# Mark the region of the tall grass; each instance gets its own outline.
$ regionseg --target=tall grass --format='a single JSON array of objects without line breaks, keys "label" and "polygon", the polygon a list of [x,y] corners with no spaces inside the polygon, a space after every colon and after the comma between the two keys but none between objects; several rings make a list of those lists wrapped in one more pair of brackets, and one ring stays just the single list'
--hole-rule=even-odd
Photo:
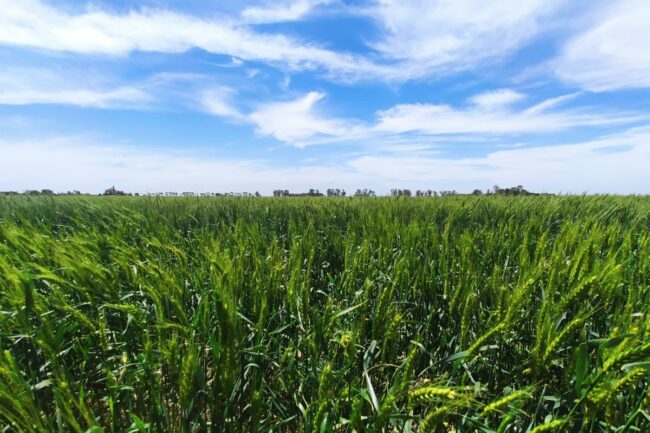
[{"label": "tall grass", "polygon": [[650,319],[650,199],[646,197],[455,197],[435,199],[97,198],[12,198],[0,198],[0,429],[4,432],[379,432],[650,431]]}]

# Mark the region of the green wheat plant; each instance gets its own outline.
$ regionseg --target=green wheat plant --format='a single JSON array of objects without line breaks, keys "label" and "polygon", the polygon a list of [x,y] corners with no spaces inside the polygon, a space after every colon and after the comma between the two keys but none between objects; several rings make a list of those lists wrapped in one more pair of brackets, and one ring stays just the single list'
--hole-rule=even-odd
[{"label": "green wheat plant", "polygon": [[646,197],[477,197],[409,198],[0,197],[0,432],[225,432],[482,432],[650,432],[650,199]]}]

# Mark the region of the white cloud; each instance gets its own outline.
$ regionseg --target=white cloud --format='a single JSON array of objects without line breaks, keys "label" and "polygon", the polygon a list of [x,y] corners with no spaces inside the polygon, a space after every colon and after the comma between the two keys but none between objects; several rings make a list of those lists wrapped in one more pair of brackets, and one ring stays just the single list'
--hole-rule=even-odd
[{"label": "white cloud", "polygon": [[[164,9],[136,9],[118,15],[95,7],[74,13],[48,5],[44,0],[0,0],[0,44],[85,54],[123,56],[135,51],[178,53],[197,48],[213,53],[233,56],[234,62],[260,61],[290,70],[324,70],[326,77],[340,81],[375,79],[395,82],[447,74],[479,66],[505,58],[540,34],[559,25],[560,13],[570,7],[559,0],[504,0],[489,2],[478,0],[377,0],[377,5],[367,8],[346,8],[374,20],[379,25],[380,33],[368,42],[375,55],[361,55],[331,50],[321,45],[279,33],[257,32],[252,24],[282,22],[303,19],[319,7],[330,4],[333,0],[286,0],[245,8],[237,17],[200,17]],[[609,3],[599,12],[590,27],[567,42],[553,65],[556,75],[562,79],[593,91],[650,87],[650,51],[645,42],[649,35],[650,7],[646,0],[623,0]]]},{"label": "white cloud", "polygon": [[575,92],[575,93],[563,95],[547,99],[531,107],[527,108],[524,112],[525,114],[530,115],[538,114],[565,103],[575,98],[580,95],[580,92]]},{"label": "white cloud", "polygon": [[511,106],[527,96],[507,88],[479,94],[469,98],[467,107],[458,108],[443,104],[399,104],[377,113],[377,121],[370,123],[363,123],[354,119],[345,119],[329,116],[317,109],[317,105],[326,95],[320,92],[311,92],[294,100],[259,104],[250,112],[242,113],[233,108],[227,94],[207,95],[202,102],[205,110],[219,116],[254,124],[259,135],[270,136],[297,147],[338,142],[352,142],[363,145],[371,143],[378,148],[400,147],[406,144],[428,147],[443,139],[449,141],[449,135],[460,137],[467,141],[476,142],[512,134],[553,134],[559,131],[585,127],[598,127],[631,124],[646,120],[650,117],[642,113],[611,112],[571,109],[558,110],[557,107],[580,95],[575,93],[547,99],[531,106],[516,109]]},{"label": "white cloud", "polygon": [[647,43],[650,39],[650,3],[645,0],[623,0],[608,3],[589,29],[579,34],[565,45],[560,56],[555,62],[555,72],[562,79],[592,91],[604,91],[628,88],[650,88],[650,47]]},{"label": "white cloud", "polygon": [[49,188],[57,191],[80,190],[85,192],[98,193],[113,185],[120,189],[133,192],[191,191],[196,192],[253,192],[257,190],[267,195],[277,188],[288,188],[293,191],[303,191],[313,187],[324,189],[328,187],[351,187],[363,180],[349,168],[305,165],[301,166],[274,168],[262,161],[251,161],[228,158],[217,158],[194,152],[174,152],[163,149],[139,149],[132,147],[108,145],[99,140],[86,137],[69,137],[46,140],[30,141],[0,141],[0,170],[3,174],[2,190],[20,190]]},{"label": "white cloud", "polygon": [[119,83],[107,76],[96,75],[92,72],[69,68],[63,71],[29,68],[10,68],[0,71],[0,105],[21,105],[44,104],[69,105],[98,108],[143,110],[176,108],[198,110],[222,117],[237,119],[243,117],[232,100],[235,90],[226,86],[214,85],[209,76],[193,73],[177,73],[161,72],[127,86]]},{"label": "white cloud", "polygon": [[[376,148],[400,146],[407,144],[428,147],[442,139],[450,140],[449,135],[464,137],[465,141],[475,142],[511,134],[555,133],[559,131],[585,127],[598,127],[631,124],[646,120],[650,117],[642,113],[611,112],[572,109],[558,110],[557,107],[577,97],[580,93],[575,93],[547,99],[531,106],[515,109],[511,106],[527,97],[523,94],[507,88],[479,94],[469,98],[467,107],[459,108],[444,104],[399,104],[376,114],[377,120],[371,123],[363,123],[355,119],[345,119],[329,116],[317,109],[317,105],[326,95],[321,92],[311,92],[292,101],[259,103],[251,112],[241,114],[220,95],[216,95],[213,100],[206,98],[203,103],[207,112],[254,124],[259,135],[272,136],[279,140],[297,147],[338,142],[353,142],[361,145],[372,143]],[[214,104],[217,109],[211,109],[209,104]]]},{"label": "white cloud", "polygon": [[[131,86],[110,85],[103,83],[99,86],[93,82],[107,80],[85,77],[85,82],[78,77],[78,71],[67,76],[51,71],[32,68],[0,70],[0,105],[56,104],[98,108],[125,109],[153,109],[168,107],[172,104],[187,109],[196,110],[239,123],[254,125],[260,135],[272,136],[299,148],[328,137],[347,137],[351,132],[351,122],[327,117],[317,110],[316,104],[325,97],[325,93],[311,92],[293,100],[280,102],[253,103],[249,100],[235,101],[236,90],[227,86],[213,85],[205,76],[196,74],[159,73]],[[253,109],[246,112],[237,107],[255,104]],[[177,88],[179,83],[183,84],[182,89]]]},{"label": "white cloud", "polygon": [[488,188],[495,184],[506,186],[522,185],[533,191],[583,193],[650,193],[650,178],[647,174],[647,165],[650,160],[650,127],[644,127],[588,142],[566,145],[520,148],[491,152],[486,157],[460,159],[432,158],[420,156],[365,156],[349,162],[362,177],[370,177],[381,181],[381,185],[391,185],[395,187],[428,188],[447,190],[453,189],[468,192],[475,188]]},{"label": "white cloud", "polygon": [[53,90],[8,92],[5,90],[0,90],[0,104],[11,105],[44,104],[50,104],[73,105],[85,107],[108,108],[121,107],[139,105],[148,100],[148,96],[140,90],[129,87],[124,87],[113,90],[105,91],[83,90]]},{"label": "white cloud", "polygon": [[214,53],[229,55],[242,59],[260,61],[282,65],[290,69],[305,69],[324,68],[333,76],[343,79],[369,74],[374,77],[382,74],[385,69],[361,57],[332,51],[279,34],[257,33],[246,26],[231,20],[211,20],[160,9],[133,10],[126,14],[113,14],[94,9],[78,14],[69,14],[49,6],[38,0],[0,0],[0,44],[4,44],[78,53],[122,56],[134,51],[147,51],[176,53],[198,48]]},{"label": "white cloud", "polygon": [[326,96],[322,92],[310,92],[304,96],[290,102],[273,102],[260,105],[248,115],[248,119],[257,125],[257,129],[260,134],[273,136],[279,140],[291,143],[299,147],[305,146],[305,141],[321,136],[331,136],[338,137],[346,135],[349,131],[350,125],[341,119],[328,118],[317,113],[314,105]]},{"label": "white cloud", "polygon": [[443,104],[400,104],[379,113],[379,120],[375,130],[390,133],[418,132],[431,135],[447,134],[480,134],[549,133],[584,126],[596,126],[617,125],[636,122],[648,118],[639,114],[621,113],[595,113],[573,110],[566,110],[549,112],[548,110],[569,99],[569,95],[550,99],[527,109],[514,110],[506,105],[522,99],[521,93],[502,92],[482,94],[469,99],[475,104],[465,108],[457,108]]},{"label": "white cloud", "polygon": [[255,24],[285,22],[298,20],[305,17],[317,7],[331,2],[331,0],[293,0],[282,2],[277,1],[269,2],[273,6],[261,7],[251,7],[247,8],[242,11],[242,17],[246,23]]},{"label": "white cloud", "polygon": [[3,190],[16,190],[52,188],[57,191],[78,190],[90,192],[100,192],[112,185],[131,192],[193,191],[197,192],[258,191],[268,194],[275,188],[287,188],[293,191],[304,191],[310,188],[342,187],[352,191],[357,188],[369,187],[386,194],[390,188],[401,187],[442,190],[454,189],[467,192],[477,188],[485,189],[495,184],[509,186],[521,184],[533,191],[590,193],[650,193],[650,179],[647,175],[647,164],[650,159],[650,126],[587,142],[539,147],[527,147],[495,151],[481,157],[454,159],[417,153],[417,149],[404,149],[404,155],[384,156],[370,153],[336,165],[316,165],[312,162],[282,167],[272,166],[263,161],[250,161],[210,156],[197,152],[174,152],[162,149],[139,149],[132,147],[108,145],[101,141],[82,137],[32,141],[0,140],[0,171],[4,176]]},{"label": "white cloud", "polygon": [[75,105],[85,107],[107,108],[124,107],[132,108],[145,106],[152,98],[148,93],[138,87],[130,86],[120,86],[109,88],[97,88],[91,85],[85,87],[78,84],[73,76],[67,77],[46,70],[30,68],[31,69],[6,69],[0,71],[0,104],[9,105],[50,104]]},{"label": "white cloud", "polygon": [[384,34],[373,46],[385,56],[401,62],[393,72],[398,77],[421,77],[436,73],[465,69],[483,63],[488,60],[502,58],[526,43],[540,31],[546,18],[557,9],[559,2],[555,0],[505,0],[495,1],[467,0],[380,0],[371,13],[384,29]]},{"label": "white cloud", "polygon": [[207,112],[216,116],[240,120],[244,118],[243,114],[236,108],[232,100],[232,95],[234,94],[234,90],[226,87],[214,87],[203,91],[199,97],[200,103]]},{"label": "white cloud", "polygon": [[470,100],[475,104],[481,107],[489,109],[512,104],[520,101],[525,98],[524,94],[515,91],[511,89],[500,89],[498,90],[490,91],[473,96]]},{"label": "white cloud", "polygon": [[467,107],[455,107],[443,104],[399,104],[378,113],[376,122],[364,123],[355,119],[344,119],[331,116],[319,109],[319,103],[326,97],[324,92],[310,92],[293,100],[256,103],[241,97],[235,98],[236,90],[222,85],[213,85],[204,75],[176,73],[159,73],[131,86],[95,84],[96,79],[86,76],[87,83],[79,79],[78,72],[66,76],[40,69],[8,69],[0,73],[0,105],[58,104],[100,108],[149,109],[173,105],[201,111],[242,124],[254,125],[259,135],[268,136],[297,147],[337,142],[373,143],[378,146],[403,145],[405,140],[419,146],[431,145],[435,136],[454,134],[472,136],[473,141],[481,140],[478,134],[497,136],[508,134],[549,133],[580,127],[601,126],[628,124],[647,119],[647,115],[637,113],[605,112],[594,113],[586,110],[556,110],[558,106],[576,97],[578,93],[551,98],[532,106],[515,109],[514,104],[525,99],[526,95],[510,89],[501,89],[482,93],[469,98]]},{"label": "white cloud", "polygon": [[362,55],[336,51],[280,33],[257,32],[252,24],[278,22],[302,19],[315,9],[332,0],[290,0],[244,9],[240,16],[213,18],[199,17],[163,9],[141,9],[122,14],[111,13],[95,8],[74,14],[49,6],[41,0],[0,0],[0,44],[4,44],[75,53],[123,56],[135,51],[178,53],[197,48],[213,53],[228,55],[241,60],[260,61],[289,70],[323,70],[327,78],[339,81],[376,80],[396,82],[443,74],[484,64],[488,61],[505,57],[529,41],[546,26],[546,18],[556,11],[559,0],[505,0],[487,3],[477,0],[380,0],[377,6],[368,9],[348,8],[378,23],[382,33],[370,44],[377,55]]}]

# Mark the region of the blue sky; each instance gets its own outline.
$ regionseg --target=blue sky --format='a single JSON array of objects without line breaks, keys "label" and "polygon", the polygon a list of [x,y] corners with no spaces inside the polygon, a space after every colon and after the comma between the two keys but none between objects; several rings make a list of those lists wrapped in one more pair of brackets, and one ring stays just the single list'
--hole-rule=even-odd
[{"label": "blue sky", "polygon": [[398,1],[394,0],[261,0],[222,2],[191,0],[96,0],[91,2],[64,0],[0,0],[0,190],[50,189],[99,192],[112,185],[133,192],[193,191],[198,192],[259,191],[265,195],[278,188],[302,191],[312,188],[371,188],[382,194],[396,188],[468,191],[521,184],[534,191],[585,193],[650,193],[650,4],[645,0],[501,0],[490,2],[475,0]]}]

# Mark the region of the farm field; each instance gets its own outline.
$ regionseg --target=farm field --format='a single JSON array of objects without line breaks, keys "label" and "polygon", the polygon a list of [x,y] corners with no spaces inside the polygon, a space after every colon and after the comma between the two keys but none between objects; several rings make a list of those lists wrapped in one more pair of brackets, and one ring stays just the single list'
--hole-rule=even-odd
[{"label": "farm field", "polygon": [[650,197],[631,197],[286,198],[0,197],[0,432],[410,432],[650,432]]}]

